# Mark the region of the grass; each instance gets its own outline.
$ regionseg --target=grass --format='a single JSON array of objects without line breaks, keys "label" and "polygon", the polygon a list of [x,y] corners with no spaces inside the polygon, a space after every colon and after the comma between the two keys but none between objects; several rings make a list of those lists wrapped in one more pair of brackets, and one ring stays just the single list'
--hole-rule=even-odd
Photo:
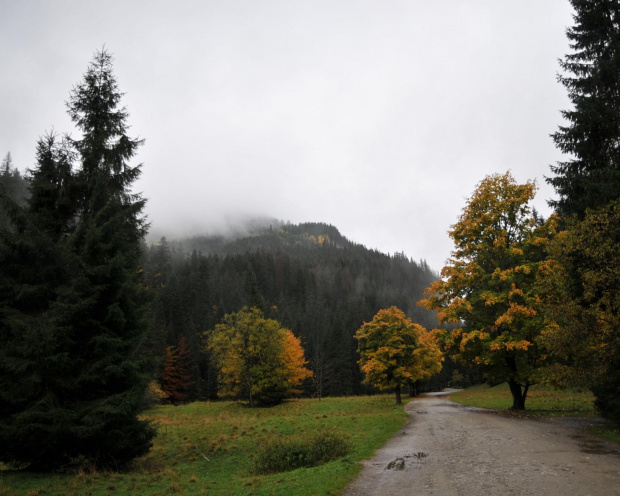
[{"label": "grass", "polygon": [[[368,458],[405,424],[407,416],[402,407],[395,406],[393,396],[374,396],[291,401],[269,409],[251,409],[235,402],[195,403],[179,407],[159,406],[144,415],[158,424],[158,434],[150,454],[136,461],[126,473],[80,473],[71,475],[43,474],[0,470],[0,496],[27,495],[175,495],[290,495],[307,496],[339,494],[361,469],[360,461]],[[350,452],[345,457],[323,465],[267,475],[255,475],[254,458],[258,448],[266,441],[289,436],[310,435],[323,429],[340,433],[350,441]]]},{"label": "grass", "polygon": [[[588,390],[557,390],[544,386],[533,386],[529,389],[525,405],[526,411],[518,414],[542,417],[559,417],[563,416],[584,417],[596,417],[597,413],[594,406],[594,396]],[[483,408],[499,410],[509,410],[512,404],[512,398],[507,382],[490,388],[487,384],[475,386],[459,392],[451,394],[451,400],[461,404]]]}]

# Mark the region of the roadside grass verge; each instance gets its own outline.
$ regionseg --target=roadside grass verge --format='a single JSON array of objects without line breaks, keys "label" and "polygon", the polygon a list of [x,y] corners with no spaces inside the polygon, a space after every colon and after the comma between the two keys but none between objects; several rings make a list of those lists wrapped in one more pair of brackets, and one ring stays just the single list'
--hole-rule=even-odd
[{"label": "roadside grass verge", "polygon": [[601,425],[603,426],[590,427],[586,428],[586,431],[591,434],[608,441],[614,442],[620,444],[620,428],[609,425]]},{"label": "roadside grass verge", "polygon": [[[564,416],[581,417],[598,417],[594,404],[594,397],[590,391],[581,389],[556,390],[546,386],[530,386],[525,404],[527,409],[523,412],[510,412],[515,414],[542,417],[560,417]],[[512,404],[512,398],[508,384],[504,383],[491,388],[486,384],[471,387],[462,391],[450,395],[453,401],[461,404],[483,408],[509,411]]]},{"label": "roadside grass verge", "polygon": [[[158,434],[150,453],[136,461],[127,472],[117,473],[37,474],[15,471],[0,470],[0,496],[27,495],[166,495],[170,494],[199,495],[294,495],[305,496],[339,494],[361,469],[360,461],[368,458],[407,422],[403,408],[395,405],[393,395],[381,396],[336,398],[291,401],[272,408],[251,409],[237,402],[194,403],[183,406],[159,406],[147,412],[144,417],[152,419],[158,426]],[[336,433],[347,441],[348,454],[336,460],[318,466],[258,476],[255,461],[260,448],[276,439],[310,436],[322,431]]]}]

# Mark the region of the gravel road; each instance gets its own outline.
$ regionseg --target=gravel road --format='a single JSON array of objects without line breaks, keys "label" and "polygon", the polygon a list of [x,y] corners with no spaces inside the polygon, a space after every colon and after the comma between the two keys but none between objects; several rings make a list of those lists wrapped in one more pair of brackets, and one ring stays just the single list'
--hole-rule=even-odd
[{"label": "gravel road", "polygon": [[417,495],[463,496],[476,495],[611,496],[620,495],[620,446],[590,437],[582,428],[597,419],[535,419],[517,418],[459,405],[450,401],[447,393],[433,393],[411,401],[406,407],[411,421],[370,460],[366,462],[360,477],[345,491],[344,496],[394,496]]}]

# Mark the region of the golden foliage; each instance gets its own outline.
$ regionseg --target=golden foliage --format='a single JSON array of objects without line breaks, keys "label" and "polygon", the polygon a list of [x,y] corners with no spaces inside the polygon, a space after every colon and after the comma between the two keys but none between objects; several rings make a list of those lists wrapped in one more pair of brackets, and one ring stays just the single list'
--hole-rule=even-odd
[{"label": "golden foliage", "polygon": [[244,307],[240,312],[226,315],[213,331],[207,333],[208,348],[214,356],[220,369],[220,383],[232,395],[246,395],[252,406],[255,402],[276,403],[298,391],[294,389],[305,379],[312,376],[312,371],[304,367],[307,363],[300,341],[290,330],[285,329],[275,320],[265,318],[259,309]]},{"label": "golden foliage", "polygon": [[449,232],[456,246],[448,265],[441,272],[442,278],[425,290],[425,298],[418,304],[437,312],[440,324],[457,323],[462,327],[442,335],[443,346],[456,360],[481,366],[484,373],[496,380],[511,379],[525,384],[534,381],[535,370],[546,363],[539,341],[539,336],[545,325],[539,308],[541,300],[536,283],[536,274],[545,269],[547,245],[556,232],[557,220],[554,216],[544,225],[537,225],[528,205],[537,190],[534,183],[517,184],[509,172],[502,175],[496,174],[485,178],[468,201],[458,221]]},{"label": "golden foliage", "polygon": [[360,366],[365,375],[365,382],[383,390],[396,388],[408,381],[415,381],[429,378],[441,370],[443,358],[442,354],[436,342],[434,333],[428,331],[405,316],[404,312],[393,306],[388,309],[380,310],[369,323],[365,323],[357,330],[355,337],[358,341],[358,351],[360,355]]}]

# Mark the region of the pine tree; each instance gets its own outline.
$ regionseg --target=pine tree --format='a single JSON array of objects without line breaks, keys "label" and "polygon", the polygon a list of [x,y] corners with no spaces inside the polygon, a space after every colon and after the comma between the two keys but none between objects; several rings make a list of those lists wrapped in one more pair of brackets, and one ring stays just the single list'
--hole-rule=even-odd
[{"label": "pine tree", "polygon": [[561,113],[568,123],[552,136],[558,149],[573,157],[550,168],[557,176],[548,179],[560,196],[559,200],[550,202],[563,217],[575,214],[582,216],[587,208],[597,208],[620,196],[620,5],[617,0],[570,0],[575,12],[574,17],[575,25],[567,30],[567,34],[573,53],[566,55],[560,66],[569,75],[559,76],[559,81],[566,87],[574,108]]},{"label": "pine tree", "polygon": [[[0,461],[29,465],[30,469],[64,468],[78,463],[115,468],[148,451],[154,431],[148,423],[136,418],[143,405],[149,377],[148,360],[142,352],[146,337],[145,290],[140,267],[141,243],[148,225],[140,215],[145,201],[130,192],[131,183],[139,176],[141,166],[131,167],[128,163],[142,141],[127,137],[126,110],[118,107],[121,97],[112,70],[112,57],[105,51],[97,52],[81,83],[74,88],[67,106],[71,117],[83,136],[58,147],[51,136],[40,140],[37,152],[39,163],[33,174],[33,199],[28,213],[15,211],[16,231],[4,235],[0,255],[10,263],[3,267],[1,282],[9,293],[0,300],[0,336],[2,346],[0,386],[12,385],[0,398]],[[29,279],[16,273],[28,260],[32,266]],[[76,172],[71,171],[72,153],[80,166]],[[49,269],[33,273],[37,267]],[[74,152],[67,153],[69,144]]]}]

